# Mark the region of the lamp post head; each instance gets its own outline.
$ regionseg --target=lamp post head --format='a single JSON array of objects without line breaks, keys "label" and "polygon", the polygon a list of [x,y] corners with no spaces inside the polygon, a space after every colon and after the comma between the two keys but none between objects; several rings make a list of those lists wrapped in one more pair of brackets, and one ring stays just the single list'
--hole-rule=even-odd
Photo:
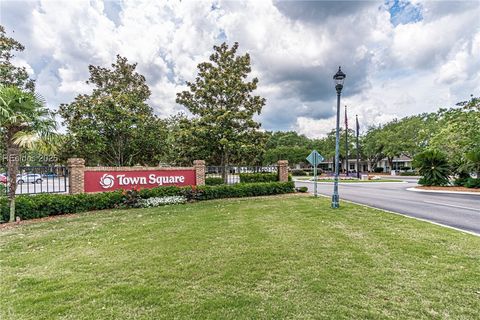
[{"label": "lamp post head", "polygon": [[344,82],[345,77],[346,79],[346,74],[342,72],[340,65],[339,68],[337,72],[333,77],[333,78],[335,82],[335,87],[338,92],[339,92],[342,90]]}]

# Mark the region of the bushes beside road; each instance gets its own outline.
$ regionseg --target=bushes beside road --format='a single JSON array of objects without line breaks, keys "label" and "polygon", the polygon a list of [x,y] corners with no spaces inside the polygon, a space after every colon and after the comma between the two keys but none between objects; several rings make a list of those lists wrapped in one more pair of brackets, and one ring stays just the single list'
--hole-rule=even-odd
[{"label": "bushes beside road", "polygon": [[273,182],[278,181],[278,174],[276,173],[240,173],[239,175],[241,184],[242,183],[250,183],[269,182]]},{"label": "bushes beside road", "polygon": [[455,186],[461,186],[469,188],[480,188],[480,178],[457,178],[454,183]]},{"label": "bushes beside road", "polygon": [[[290,181],[288,182],[275,182],[209,186],[187,187],[159,187],[151,189],[144,189],[137,191],[118,191],[90,194],[64,195],[66,194],[41,194],[33,196],[18,196],[16,202],[16,215],[23,220],[46,217],[55,215],[75,213],[97,210],[120,208],[136,207],[140,199],[159,198],[173,196],[183,196],[189,201],[198,201],[214,199],[228,198],[249,197],[291,193],[295,192],[294,183]],[[9,214],[8,201],[3,196],[0,200],[0,216],[2,221],[8,221]]]}]

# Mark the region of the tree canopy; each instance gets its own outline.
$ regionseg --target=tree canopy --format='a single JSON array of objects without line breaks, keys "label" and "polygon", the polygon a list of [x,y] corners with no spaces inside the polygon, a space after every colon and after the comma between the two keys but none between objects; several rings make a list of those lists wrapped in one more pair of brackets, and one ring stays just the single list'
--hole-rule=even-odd
[{"label": "tree canopy", "polygon": [[33,93],[35,86],[35,81],[29,78],[28,72],[25,67],[20,67],[13,65],[11,61],[14,56],[14,51],[21,52],[26,48],[22,44],[14,39],[7,36],[4,27],[0,24],[0,85],[7,87],[17,87]]},{"label": "tree canopy", "polygon": [[85,158],[87,164],[94,165],[100,164],[118,166],[129,166],[137,164],[158,164],[167,148],[165,142],[167,135],[165,122],[153,114],[153,110],[146,102],[150,95],[150,90],[146,83],[145,77],[135,71],[137,64],[130,64],[125,57],[117,56],[116,62],[109,68],[98,66],[89,65],[90,79],[86,82],[94,86],[93,93],[78,95],[72,103],[61,105],[59,112],[68,131],[62,152],[65,158],[74,156]]},{"label": "tree canopy", "polygon": [[239,46],[237,42],[231,47],[224,43],[219,46],[213,46],[214,51],[209,60],[198,65],[198,74],[193,82],[187,82],[188,90],[177,93],[176,102],[186,107],[193,116],[191,120],[183,119],[180,124],[180,142],[188,144],[188,149],[183,152],[187,158],[204,158],[209,164],[252,163],[259,162],[264,151],[265,136],[260,130],[260,124],[253,117],[260,114],[265,103],[265,99],[251,93],[257,88],[258,78],[248,79],[251,69],[249,54],[240,55],[236,54]]}]

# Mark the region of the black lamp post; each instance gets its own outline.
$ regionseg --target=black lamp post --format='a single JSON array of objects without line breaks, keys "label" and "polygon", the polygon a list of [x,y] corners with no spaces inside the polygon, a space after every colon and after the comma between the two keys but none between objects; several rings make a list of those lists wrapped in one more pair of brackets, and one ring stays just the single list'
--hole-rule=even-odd
[{"label": "black lamp post", "polygon": [[340,109],[340,102],[341,92],[343,88],[344,80],[347,76],[341,71],[341,67],[339,67],[338,71],[333,77],[335,83],[335,87],[337,94],[337,107],[336,130],[336,137],[335,160],[335,166],[334,187],[334,191],[333,191],[331,207],[334,208],[339,208],[338,180],[339,172],[339,138],[340,140],[339,133]]}]

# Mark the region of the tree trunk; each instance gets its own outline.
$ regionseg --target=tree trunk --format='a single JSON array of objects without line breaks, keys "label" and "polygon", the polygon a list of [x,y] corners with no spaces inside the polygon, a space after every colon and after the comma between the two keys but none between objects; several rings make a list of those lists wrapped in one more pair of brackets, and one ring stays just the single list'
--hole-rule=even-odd
[{"label": "tree trunk", "polygon": [[8,177],[8,195],[10,210],[10,216],[9,221],[14,223],[15,219],[15,198],[17,183],[17,175],[19,166],[20,154],[20,150],[19,146],[13,143],[13,137],[7,140],[7,159],[8,167],[7,165]]},{"label": "tree trunk", "polygon": [[224,152],[222,155],[222,164],[221,162],[222,170],[222,178],[225,184],[228,184],[228,176],[229,172],[228,165],[228,155]]},{"label": "tree trunk", "polygon": [[393,157],[387,157],[390,168],[390,173],[393,169]]}]

